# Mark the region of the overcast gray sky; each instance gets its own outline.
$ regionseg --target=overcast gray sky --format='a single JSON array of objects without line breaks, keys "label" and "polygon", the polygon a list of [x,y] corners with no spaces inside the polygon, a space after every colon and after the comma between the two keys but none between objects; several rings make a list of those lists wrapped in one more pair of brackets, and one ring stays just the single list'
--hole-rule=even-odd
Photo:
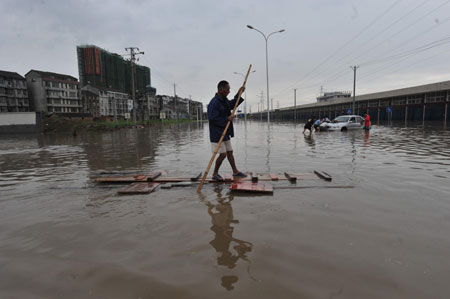
[{"label": "overcast gray sky", "polygon": [[270,97],[274,99],[274,106],[293,106],[293,88],[297,88],[297,104],[314,102],[322,85],[324,91],[353,90],[353,73],[349,66],[358,64],[356,95],[436,82],[450,79],[450,1],[446,0],[331,0],[279,1],[252,0],[226,1],[204,0],[193,1],[169,0],[128,0],[106,1],[76,0],[0,0],[0,69],[17,72],[22,75],[32,69],[64,73],[78,78],[76,46],[82,44],[93,44],[115,53],[125,54],[125,47],[136,46],[145,52],[138,63],[151,67],[152,85],[157,88],[158,94],[173,94],[173,83],[177,84],[177,94],[207,103],[215,93],[217,82],[223,79],[230,81],[233,93],[242,84],[243,78],[232,73],[237,72],[245,73],[251,63],[256,72],[250,75],[247,85],[247,98],[252,111],[256,111],[261,91],[266,95],[265,40],[258,32],[245,27],[249,24],[268,34],[281,29],[285,32],[272,35],[269,40],[269,61]]}]

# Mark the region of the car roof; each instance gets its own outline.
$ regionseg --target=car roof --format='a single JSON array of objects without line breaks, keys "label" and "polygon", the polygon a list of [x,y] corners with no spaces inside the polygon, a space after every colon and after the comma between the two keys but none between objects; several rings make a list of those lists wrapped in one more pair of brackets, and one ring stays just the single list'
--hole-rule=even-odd
[{"label": "car roof", "polygon": [[359,115],[338,115],[340,116],[336,116],[339,117],[363,117]]}]

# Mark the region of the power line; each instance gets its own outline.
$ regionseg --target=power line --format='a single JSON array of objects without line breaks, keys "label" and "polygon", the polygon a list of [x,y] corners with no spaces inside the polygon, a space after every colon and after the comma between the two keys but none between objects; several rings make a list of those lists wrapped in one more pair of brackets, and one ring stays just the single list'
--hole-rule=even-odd
[{"label": "power line", "polygon": [[[369,39],[369,41],[371,41],[382,33],[391,28],[393,25],[397,23],[404,18],[409,15],[417,9],[425,4],[429,0],[425,0],[420,4],[412,9],[402,16],[398,18],[393,22],[382,30],[380,31]],[[338,60],[333,63],[338,63],[346,58],[356,51],[351,51],[350,53]],[[324,73],[323,72],[329,72],[329,69],[323,71],[315,74],[314,78],[320,75]],[[342,68],[342,65],[339,65],[338,68]],[[345,64],[350,63],[348,60]],[[355,61],[354,57],[351,61]],[[368,42],[366,42],[362,44],[366,44]],[[363,53],[367,53],[365,50]],[[335,67],[333,71],[337,68]]]},{"label": "power line", "polygon": [[[447,50],[434,54],[428,57],[410,64],[402,68],[401,68],[394,72],[394,73],[399,71],[410,67],[427,60],[435,57],[442,54],[446,53],[450,51],[450,49],[447,49]],[[371,78],[371,75],[378,73],[381,71],[387,71],[385,70],[391,68],[394,66],[404,61],[407,58],[404,58],[404,59],[390,65],[391,66],[385,67],[379,68],[379,69],[373,72],[367,73],[361,76],[361,78]],[[382,76],[387,75],[385,74],[374,78],[378,78]]]},{"label": "power line", "polygon": [[364,66],[380,63],[387,62],[395,59],[402,58],[408,56],[417,54],[422,52],[439,46],[444,45],[450,42],[450,36],[441,39],[413,49],[393,55],[376,60],[366,62],[359,64],[362,65],[366,65]]},{"label": "power line", "polygon": [[402,1],[400,0],[395,1],[395,2],[379,15],[372,20],[368,25],[354,36],[348,41],[346,42],[339,48],[309,72],[299,81],[295,84],[284,89],[277,93],[278,95],[286,90],[290,90],[301,82],[311,74],[318,69],[346,47],[363,33],[366,31],[374,24],[378,21],[385,15],[394,7],[399,3]]},{"label": "power line", "polygon": [[[366,54],[383,43],[406,29],[411,28],[411,24],[415,24],[419,21],[450,2],[450,0],[439,5],[428,12],[424,15],[410,23],[407,26],[376,45],[375,47],[372,47],[367,50],[363,51],[363,53],[355,58],[354,56],[351,61],[347,61],[347,63],[353,62],[358,58]],[[424,5],[425,1],[424,1],[393,22],[381,31],[374,36],[378,36],[384,32],[419,8]],[[426,33],[438,27],[435,25],[430,28],[420,33],[397,47],[398,48],[402,47],[408,42],[416,38],[421,35]],[[329,78],[333,81],[338,78],[339,78],[342,73],[339,69],[341,69],[343,65],[335,67],[333,71],[338,70],[336,73],[332,74]],[[314,77],[317,77],[324,72],[330,72],[329,69],[317,73]],[[343,60],[350,55],[349,54],[338,60],[338,62]],[[327,79],[323,79],[318,82],[324,82],[328,81],[328,77]],[[439,22],[442,24],[448,21],[448,18],[443,22]],[[280,92],[278,95],[285,94]]]}]

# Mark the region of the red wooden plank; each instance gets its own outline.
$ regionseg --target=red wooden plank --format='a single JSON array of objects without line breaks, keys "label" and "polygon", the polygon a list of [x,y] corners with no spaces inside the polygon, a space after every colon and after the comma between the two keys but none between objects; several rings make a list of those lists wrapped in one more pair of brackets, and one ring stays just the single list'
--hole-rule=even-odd
[{"label": "red wooden plank", "polygon": [[147,176],[139,174],[134,176],[136,182],[137,181],[145,181],[147,180]]},{"label": "red wooden plank", "polygon": [[248,181],[238,181],[236,182],[235,182],[231,185],[230,190],[235,191],[253,192],[258,193],[273,193],[273,187],[271,184],[267,183],[255,183]]},{"label": "red wooden plank", "polygon": [[270,173],[269,175],[272,181],[277,181],[279,179],[277,174],[275,173]]},{"label": "red wooden plank", "polygon": [[134,183],[118,191],[119,194],[148,194],[155,190],[155,188],[159,186],[161,184],[152,182],[153,183],[142,182],[140,183]]},{"label": "red wooden plank", "polygon": [[230,173],[226,173],[228,174],[225,174],[225,178],[223,179],[227,182],[229,182],[233,181],[233,178],[231,174]]}]

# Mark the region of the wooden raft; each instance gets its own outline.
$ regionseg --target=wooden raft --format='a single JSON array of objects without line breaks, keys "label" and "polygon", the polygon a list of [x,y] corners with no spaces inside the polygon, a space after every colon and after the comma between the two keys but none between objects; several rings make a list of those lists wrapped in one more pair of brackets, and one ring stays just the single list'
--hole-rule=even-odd
[{"label": "wooden raft", "polygon": [[[210,183],[229,183],[239,181],[247,181],[251,182],[266,181],[289,181],[294,184],[298,180],[318,180],[322,179],[328,181],[332,179],[330,175],[322,171],[314,171],[314,173],[306,173],[294,174],[285,172],[284,174],[268,173],[255,173],[249,172],[247,173],[248,177],[244,178],[235,178],[230,174],[225,174],[223,182],[217,182],[209,178],[206,181]],[[197,182],[201,176],[201,173],[191,177],[178,177],[166,176],[166,173],[159,171],[155,171],[147,175],[135,175],[104,177],[95,178],[96,183],[123,183],[146,182],[168,183],[187,182]]]}]

